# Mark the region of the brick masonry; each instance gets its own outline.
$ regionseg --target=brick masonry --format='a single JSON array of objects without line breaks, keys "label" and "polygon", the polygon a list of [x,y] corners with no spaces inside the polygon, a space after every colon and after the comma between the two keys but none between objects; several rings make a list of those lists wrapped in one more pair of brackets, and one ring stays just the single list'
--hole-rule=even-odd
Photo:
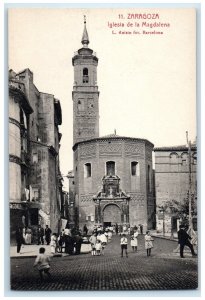
[{"label": "brick masonry", "polygon": [[[75,185],[75,189],[79,205],[79,214],[80,226],[81,228],[86,221],[86,216],[95,216],[95,211],[93,198],[101,189],[103,175],[106,175],[106,161],[115,161],[115,172],[120,178],[120,187],[125,193],[130,195],[129,207],[130,215],[130,224],[133,225],[143,224],[144,228],[152,226],[151,221],[151,216],[154,210],[153,183],[151,179],[150,184],[150,190],[148,190],[148,164],[152,173],[152,144],[144,140],[132,140],[128,138],[124,139],[108,138],[100,138],[96,140],[80,143],[74,148],[74,163]],[[131,161],[138,161],[139,173],[135,176],[131,176]],[[91,164],[91,177],[86,178],[84,170],[86,162]],[[89,222],[88,225],[91,229],[94,223]]]}]

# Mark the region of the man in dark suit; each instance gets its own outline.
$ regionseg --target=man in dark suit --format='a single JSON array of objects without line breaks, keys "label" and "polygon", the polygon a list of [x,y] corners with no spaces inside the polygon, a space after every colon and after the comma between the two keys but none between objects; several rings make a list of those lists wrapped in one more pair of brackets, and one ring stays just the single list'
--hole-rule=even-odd
[{"label": "man in dark suit", "polygon": [[187,233],[185,230],[185,227],[182,225],[180,225],[180,228],[178,232],[178,242],[180,245],[180,257],[183,258],[184,258],[183,251],[184,251],[184,247],[187,246],[190,248],[192,255],[193,256],[197,256],[197,255],[194,250],[193,246],[190,242],[191,238]]},{"label": "man in dark suit", "polygon": [[51,240],[51,235],[52,231],[51,230],[48,226],[49,225],[46,225],[45,232],[45,238],[47,245],[49,245]]},{"label": "man in dark suit", "polygon": [[37,242],[38,245],[41,244],[43,245],[44,243],[44,230],[41,226],[40,224],[38,227],[37,233],[38,243]]}]

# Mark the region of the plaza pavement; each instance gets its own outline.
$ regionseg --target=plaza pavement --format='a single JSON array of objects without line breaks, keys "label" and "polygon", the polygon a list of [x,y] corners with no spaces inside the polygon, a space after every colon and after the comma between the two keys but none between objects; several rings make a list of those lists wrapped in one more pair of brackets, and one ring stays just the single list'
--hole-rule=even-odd
[{"label": "plaza pavement", "polygon": [[[34,257],[31,256],[37,256],[39,246],[31,246],[29,250],[26,245],[22,254],[17,257],[15,254],[11,260],[11,289],[18,291],[102,291],[125,290],[176,290],[197,289],[198,285],[198,275],[197,258],[192,258],[189,252],[185,254],[186,259],[181,259],[178,253],[172,252],[177,246],[178,242],[159,238],[155,238],[151,256],[147,258],[144,246],[144,236],[140,235],[138,239],[139,244],[137,253],[133,253],[129,243],[128,248],[128,258],[125,257],[121,258],[120,251],[120,236],[113,236],[112,241],[107,245],[104,256],[93,256],[89,253],[85,254],[53,257],[51,261],[51,271],[52,277],[49,281],[46,277],[43,282],[40,281],[38,271],[33,267]],[[45,250],[49,253],[49,247]]]}]

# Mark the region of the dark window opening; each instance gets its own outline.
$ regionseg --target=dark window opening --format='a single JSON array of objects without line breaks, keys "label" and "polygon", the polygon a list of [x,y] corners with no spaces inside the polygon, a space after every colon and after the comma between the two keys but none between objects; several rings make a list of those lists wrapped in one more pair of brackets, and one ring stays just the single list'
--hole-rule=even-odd
[{"label": "dark window opening", "polygon": [[113,161],[110,161],[106,162],[106,171],[108,176],[109,176],[115,175],[115,162]]},{"label": "dark window opening", "polygon": [[91,163],[86,163],[84,166],[84,177],[86,178],[91,177]]},{"label": "dark window opening", "polygon": [[139,175],[139,169],[138,171],[139,165],[138,167],[138,162],[131,162],[131,172],[132,176],[136,176]]},{"label": "dark window opening", "polygon": [[38,225],[38,209],[30,209],[30,224],[33,225]]},{"label": "dark window opening", "polygon": [[88,83],[89,82],[88,69],[89,68],[84,68],[83,71],[83,83]]}]

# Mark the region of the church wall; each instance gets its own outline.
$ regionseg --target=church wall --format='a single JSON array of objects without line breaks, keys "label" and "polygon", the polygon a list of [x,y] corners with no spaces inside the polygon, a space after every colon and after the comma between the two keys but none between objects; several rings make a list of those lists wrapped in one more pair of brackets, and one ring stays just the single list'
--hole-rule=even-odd
[{"label": "church wall", "polygon": [[[145,149],[146,147],[144,142],[139,141],[132,142],[124,140],[111,140],[101,140],[84,143],[80,143],[75,151],[74,157],[75,165],[75,169],[78,168],[78,173],[75,181],[76,185],[76,192],[79,196],[79,212],[80,228],[86,221],[86,217],[90,216],[91,218],[95,215],[93,197],[95,195],[101,190],[102,179],[105,174],[106,176],[106,161],[115,161],[116,170],[115,174],[120,177],[120,188],[125,192],[131,196],[130,202],[130,224],[133,225],[143,224],[145,229],[147,228],[147,220],[148,216],[147,209],[147,162],[145,158]],[[131,175],[131,162],[135,161],[139,163],[139,172],[134,176]],[[85,178],[84,172],[85,164],[91,163],[91,177]],[[149,199],[153,204],[153,196]],[[149,163],[152,167],[152,163],[149,159]],[[93,218],[93,222],[89,221],[91,224],[95,222]],[[78,160],[76,159],[78,155]]]}]

